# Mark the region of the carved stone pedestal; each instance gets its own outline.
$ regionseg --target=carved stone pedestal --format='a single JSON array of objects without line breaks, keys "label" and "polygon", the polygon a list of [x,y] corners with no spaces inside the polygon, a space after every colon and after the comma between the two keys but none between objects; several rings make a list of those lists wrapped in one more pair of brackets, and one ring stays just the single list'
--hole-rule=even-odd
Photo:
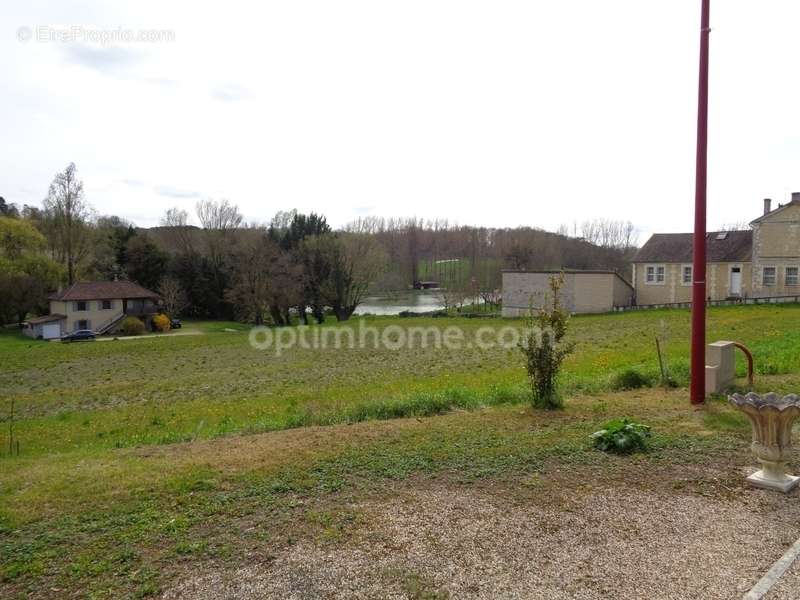
[{"label": "carved stone pedestal", "polygon": [[746,478],[750,484],[758,487],[777,490],[786,493],[800,483],[800,478],[786,473],[786,465],[791,447],[791,435],[793,422],[800,416],[800,397],[794,394],[781,397],[774,393],[769,393],[763,396],[749,392],[746,396],[735,394],[729,397],[729,401],[748,416],[752,424],[753,440],[751,449],[763,468]]}]

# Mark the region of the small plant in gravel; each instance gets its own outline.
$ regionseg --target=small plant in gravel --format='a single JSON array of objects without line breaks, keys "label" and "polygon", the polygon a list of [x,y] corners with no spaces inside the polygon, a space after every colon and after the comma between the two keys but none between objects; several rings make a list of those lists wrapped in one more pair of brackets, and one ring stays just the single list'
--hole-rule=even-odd
[{"label": "small plant in gravel", "polygon": [[628,454],[636,452],[642,452],[647,450],[647,439],[651,434],[650,427],[624,418],[611,420],[605,423],[602,429],[592,434],[593,441],[595,448],[607,452],[622,454]]},{"label": "small plant in gravel", "polygon": [[562,341],[568,328],[569,313],[560,305],[560,291],[564,283],[564,275],[550,277],[549,285],[550,292],[539,309],[531,309],[523,339],[520,343],[520,348],[525,358],[528,375],[532,390],[532,401],[534,408],[553,410],[563,408],[563,401],[558,389],[558,377],[563,361],[573,348],[573,344]]}]

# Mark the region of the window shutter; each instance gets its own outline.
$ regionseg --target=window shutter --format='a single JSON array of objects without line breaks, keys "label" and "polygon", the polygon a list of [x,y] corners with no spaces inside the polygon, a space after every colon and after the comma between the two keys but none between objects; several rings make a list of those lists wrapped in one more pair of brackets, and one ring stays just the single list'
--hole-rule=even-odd
[{"label": "window shutter", "polygon": [[87,319],[86,322],[86,329],[91,329],[92,327],[91,322],[92,321]]}]

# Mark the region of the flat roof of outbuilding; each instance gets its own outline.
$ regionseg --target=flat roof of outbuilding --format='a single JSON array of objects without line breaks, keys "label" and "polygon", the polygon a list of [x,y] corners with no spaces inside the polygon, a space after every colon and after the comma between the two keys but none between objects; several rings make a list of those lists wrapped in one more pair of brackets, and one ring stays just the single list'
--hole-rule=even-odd
[{"label": "flat roof of outbuilding", "polygon": [[612,270],[591,270],[569,269],[550,269],[528,270],[502,269],[502,273],[535,274],[584,274],[588,275],[599,274],[614,275],[620,279],[625,284],[634,289],[633,285],[622,276],[618,271]]}]

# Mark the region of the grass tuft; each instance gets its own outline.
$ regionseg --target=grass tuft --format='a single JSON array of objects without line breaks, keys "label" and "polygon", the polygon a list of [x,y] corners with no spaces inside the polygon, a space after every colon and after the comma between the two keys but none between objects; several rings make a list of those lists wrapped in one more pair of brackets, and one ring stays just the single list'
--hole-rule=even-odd
[{"label": "grass tuft", "polygon": [[653,380],[649,376],[642,373],[638,370],[634,368],[629,368],[615,375],[612,379],[611,388],[616,391],[621,391],[638,389],[652,386]]}]

